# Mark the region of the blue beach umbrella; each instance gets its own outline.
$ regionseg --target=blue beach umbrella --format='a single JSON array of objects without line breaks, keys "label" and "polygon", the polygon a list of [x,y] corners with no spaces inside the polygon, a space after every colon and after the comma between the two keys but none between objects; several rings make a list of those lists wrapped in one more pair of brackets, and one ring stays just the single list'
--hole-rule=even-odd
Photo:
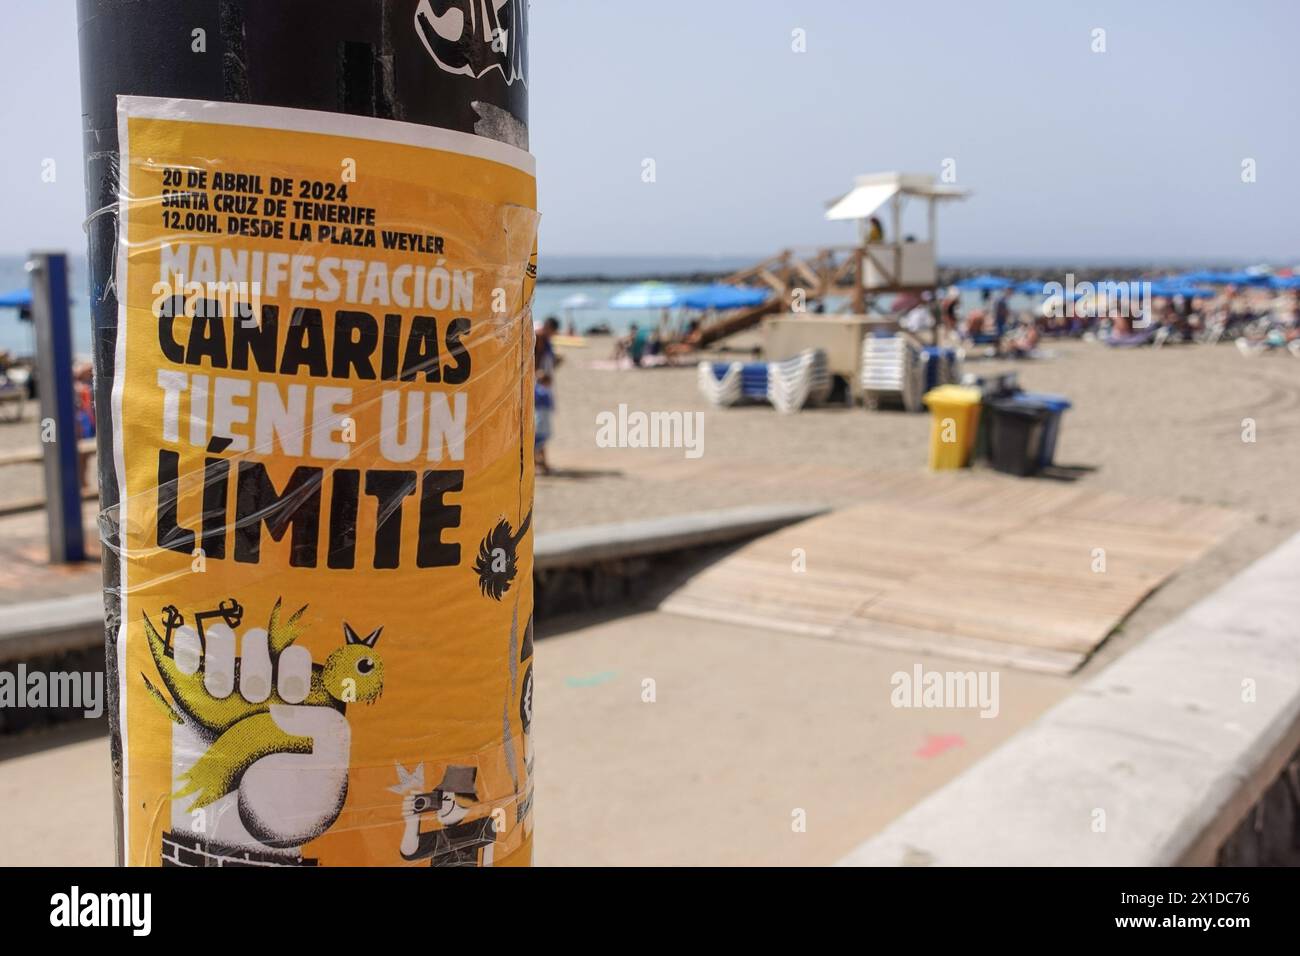
[{"label": "blue beach umbrella", "polygon": [[704,288],[686,293],[680,297],[680,304],[688,308],[702,310],[724,310],[753,307],[761,304],[769,298],[770,294],[769,290],[720,284],[714,284]]},{"label": "blue beach umbrella", "polygon": [[1164,281],[1175,283],[1195,284],[1200,283],[1210,283],[1218,281],[1218,277],[1224,273],[1222,273],[1205,270],[1197,270],[1169,276]]},{"label": "blue beach umbrella", "polygon": [[1225,284],[1244,286],[1267,287],[1270,283],[1271,276],[1267,273],[1243,272],[1227,273],[1224,280]]},{"label": "blue beach umbrella", "polygon": [[29,289],[21,288],[4,294],[0,294],[0,308],[30,309],[32,305],[32,296]]},{"label": "blue beach umbrella", "polygon": [[669,309],[678,305],[682,295],[674,286],[660,282],[646,282],[623,289],[609,300],[608,307],[615,309],[629,309],[644,310]]},{"label": "blue beach umbrella", "polygon": [[568,322],[572,325],[573,319],[573,312],[581,310],[589,310],[598,308],[600,304],[597,300],[586,294],[580,292],[568,296],[560,302],[559,307]]},{"label": "blue beach umbrella", "polygon": [[1228,272],[1209,270],[1197,270],[1171,276],[1164,281],[1182,284],[1195,285],[1222,285],[1231,283],[1233,274]]},{"label": "blue beach umbrella", "polygon": [[1257,273],[1241,271],[1235,272],[1230,272],[1206,270],[1199,270],[1172,277],[1173,281],[1189,284],[1229,285],[1250,286],[1268,286],[1271,278],[1267,273]]},{"label": "blue beach umbrella", "polygon": [[566,297],[560,302],[559,306],[563,311],[593,309],[598,307],[599,303],[592,297],[584,293],[576,293]]},{"label": "blue beach umbrella", "polygon": [[1300,289],[1300,275],[1292,275],[1290,276],[1271,276],[1269,279],[1269,287],[1276,289]]},{"label": "blue beach umbrella", "polygon": [[1158,297],[1167,298],[1177,296],[1181,296],[1185,298],[1206,298],[1215,296],[1217,293],[1210,289],[1201,288],[1189,283],[1166,280],[1158,280],[1150,283],[1150,295]]},{"label": "blue beach umbrella", "polygon": [[[1046,297],[1053,294],[1058,294],[1063,298],[1065,294],[1065,287],[1063,283],[1055,283],[1062,289],[1059,293],[1055,290],[1049,292],[1046,287],[1050,281],[1028,280],[1015,285],[1015,290],[1022,294]],[[1077,299],[1083,296],[1085,292],[1075,287],[1074,298]]]},{"label": "blue beach umbrella", "polygon": [[954,284],[959,289],[981,291],[996,291],[1011,288],[1016,284],[1011,279],[989,274],[984,274],[960,280]]}]

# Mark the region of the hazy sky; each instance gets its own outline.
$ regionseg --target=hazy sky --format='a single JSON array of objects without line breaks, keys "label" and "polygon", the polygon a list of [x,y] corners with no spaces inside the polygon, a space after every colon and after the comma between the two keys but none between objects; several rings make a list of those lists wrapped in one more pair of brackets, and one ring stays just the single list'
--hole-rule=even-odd
[{"label": "hazy sky", "polygon": [[[945,208],[940,220],[940,256],[1220,257],[1300,261],[1300,123],[1295,114],[1300,82],[1300,4],[1294,0],[1067,2],[799,0],[534,0],[531,9],[531,128],[538,161],[543,250],[552,254],[765,254],[786,246],[849,241],[852,227],[823,221],[824,202],[847,190],[855,174],[894,169],[937,174],[947,158],[973,198]],[[8,0],[0,43],[5,148],[0,153],[0,254],[44,246],[85,249],[74,0]],[[40,181],[45,158],[56,160],[56,182]],[[1255,160],[1256,182],[1242,183],[1242,162]],[[656,182],[641,181],[646,158],[655,160]],[[794,30],[804,30],[806,53],[792,50]],[[1105,30],[1105,53],[1092,52],[1097,28]]]}]

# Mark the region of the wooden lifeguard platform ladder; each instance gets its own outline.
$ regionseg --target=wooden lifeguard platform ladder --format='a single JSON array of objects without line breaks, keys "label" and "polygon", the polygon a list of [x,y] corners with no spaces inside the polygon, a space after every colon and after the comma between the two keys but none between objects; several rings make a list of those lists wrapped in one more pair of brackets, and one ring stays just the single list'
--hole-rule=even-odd
[{"label": "wooden lifeguard platform ladder", "polygon": [[[859,244],[823,247],[803,253],[790,248],[720,280],[726,284],[770,287],[775,294],[760,305],[719,314],[701,327],[700,344],[707,344],[752,327],[770,314],[803,311],[808,303],[839,295],[849,295],[852,314],[863,314],[867,294],[933,289],[937,282],[937,203],[967,197],[970,191],[938,182],[931,175],[890,172],[857,177],[853,189],[830,203],[824,218],[834,221],[850,220],[859,222]],[[907,201],[916,199],[926,201],[928,235],[922,240],[902,235],[902,212]],[[872,238],[870,220],[886,206],[889,223],[884,238]]]}]

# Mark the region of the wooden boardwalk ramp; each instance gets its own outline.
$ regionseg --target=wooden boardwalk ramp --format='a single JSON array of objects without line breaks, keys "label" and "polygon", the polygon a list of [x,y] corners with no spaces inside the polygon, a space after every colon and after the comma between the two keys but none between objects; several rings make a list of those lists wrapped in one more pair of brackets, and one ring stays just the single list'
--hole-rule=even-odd
[{"label": "wooden boardwalk ramp", "polygon": [[968,474],[918,476],[907,483],[885,483],[863,503],[794,525],[753,541],[687,581],[662,602],[663,611],[891,648],[934,653],[997,665],[1060,673],[1072,672],[1154,588],[1214,546],[1241,520],[1237,513],[1215,508],[1141,499],[1042,481],[1012,482]]}]

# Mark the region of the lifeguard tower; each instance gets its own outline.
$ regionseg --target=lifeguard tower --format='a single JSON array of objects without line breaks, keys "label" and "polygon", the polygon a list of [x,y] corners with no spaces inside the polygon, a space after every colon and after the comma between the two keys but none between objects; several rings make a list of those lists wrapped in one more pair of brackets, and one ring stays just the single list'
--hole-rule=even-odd
[{"label": "lifeguard tower", "polygon": [[[706,345],[752,327],[782,312],[791,318],[808,317],[807,303],[848,299],[846,316],[865,317],[868,294],[933,289],[937,282],[936,247],[937,206],[940,202],[965,198],[970,192],[952,185],[940,184],[930,175],[893,172],[859,176],[850,192],[827,204],[826,219],[859,221],[859,243],[809,250],[787,249],[720,280],[727,284],[770,290],[771,295],[761,304],[717,313],[706,318],[694,344]],[[912,199],[926,202],[926,232],[922,238],[904,234],[904,209]],[[884,239],[872,240],[869,221],[880,212],[884,226]]]},{"label": "lifeguard tower", "polygon": [[[867,293],[932,290],[937,282],[936,244],[937,238],[937,207],[940,202],[965,198],[970,192],[955,186],[940,184],[930,175],[888,172],[859,176],[848,193],[829,203],[825,218],[832,221],[853,220],[858,221],[860,247],[855,253],[853,312],[862,313]],[[926,204],[927,233],[923,239],[903,236],[903,210],[909,200],[923,200]],[[885,224],[884,239],[872,240],[869,221],[883,211],[880,220]]]},{"label": "lifeguard tower", "polygon": [[[761,305],[716,316],[702,328],[697,340],[704,345],[760,323],[763,331],[763,352],[769,357],[788,358],[813,348],[825,353],[828,373],[845,384],[850,398],[864,397],[865,342],[898,330],[899,316],[868,312],[868,298],[877,294],[933,290],[937,284],[937,213],[940,202],[965,198],[968,190],[939,182],[931,175],[891,172],[859,176],[850,191],[827,204],[826,218],[833,221],[858,221],[857,244],[826,247],[809,252],[786,250],[722,281],[732,284],[766,286],[774,292]],[[924,226],[915,214],[903,218],[909,203],[924,202]],[[905,407],[919,403],[919,392],[913,389],[912,402],[904,389]],[[881,219],[878,233],[871,228],[872,217]]]}]

